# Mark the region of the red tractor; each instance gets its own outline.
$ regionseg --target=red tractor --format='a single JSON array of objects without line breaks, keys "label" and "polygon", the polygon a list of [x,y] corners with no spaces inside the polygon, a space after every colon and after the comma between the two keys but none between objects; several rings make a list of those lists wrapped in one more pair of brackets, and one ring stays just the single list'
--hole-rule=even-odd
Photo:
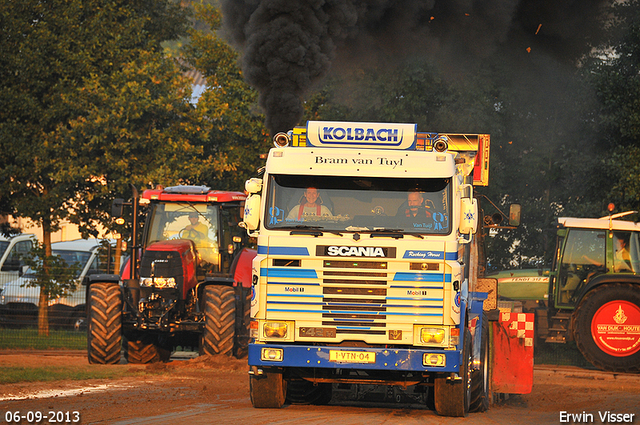
[{"label": "red tractor", "polygon": [[[200,354],[222,354],[240,357],[246,354],[249,336],[251,285],[251,262],[257,252],[250,248],[246,231],[237,225],[241,221],[246,195],[240,192],[216,191],[204,186],[176,186],[162,189],[145,190],[140,198],[133,187],[133,201],[129,204],[118,198],[113,203],[112,216],[122,217],[123,204],[133,206],[132,235],[130,256],[120,275],[94,274],[87,278],[88,358],[90,363],[115,364],[120,363],[121,347],[129,363],[148,363],[168,360],[171,353],[176,347],[198,347]],[[138,242],[138,216],[142,212],[146,217],[142,233],[142,242]]]}]

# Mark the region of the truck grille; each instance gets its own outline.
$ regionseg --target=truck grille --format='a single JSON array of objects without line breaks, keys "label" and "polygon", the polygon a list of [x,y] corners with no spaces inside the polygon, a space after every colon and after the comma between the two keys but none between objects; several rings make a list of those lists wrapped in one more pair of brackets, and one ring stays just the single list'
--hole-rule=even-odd
[{"label": "truck grille", "polygon": [[[267,317],[291,320],[304,321],[304,326],[335,327],[336,334],[351,335],[372,335],[385,336],[389,330],[411,327],[413,323],[443,323],[443,290],[445,281],[450,278],[433,269],[412,270],[409,262],[324,260],[321,269],[304,268],[304,262],[291,267],[274,267],[267,270],[268,291],[267,296]],[[277,264],[286,264],[281,261]]]}]

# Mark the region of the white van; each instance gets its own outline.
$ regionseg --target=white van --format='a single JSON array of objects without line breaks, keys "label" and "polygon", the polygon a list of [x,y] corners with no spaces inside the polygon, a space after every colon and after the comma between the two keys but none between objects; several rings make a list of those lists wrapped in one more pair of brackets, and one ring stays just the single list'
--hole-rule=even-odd
[{"label": "white van", "polygon": [[[54,325],[71,326],[79,328],[83,325],[85,316],[86,288],[82,283],[84,277],[91,274],[113,272],[113,261],[108,262],[106,251],[100,248],[102,240],[94,238],[52,243],[52,254],[63,258],[70,265],[80,263],[81,267],[76,278],[76,289],[67,296],[49,300],[49,322]],[[9,325],[20,325],[31,324],[37,320],[40,288],[36,287],[26,287],[27,283],[34,278],[34,272],[29,268],[22,276],[6,283],[4,289],[0,295],[0,324]],[[112,246],[116,241],[110,241]]]},{"label": "white van", "polygon": [[8,238],[0,234],[0,293],[7,282],[13,281],[22,275],[26,271],[27,267],[24,262],[23,257],[26,254],[36,245],[37,240],[34,234],[21,234]]}]

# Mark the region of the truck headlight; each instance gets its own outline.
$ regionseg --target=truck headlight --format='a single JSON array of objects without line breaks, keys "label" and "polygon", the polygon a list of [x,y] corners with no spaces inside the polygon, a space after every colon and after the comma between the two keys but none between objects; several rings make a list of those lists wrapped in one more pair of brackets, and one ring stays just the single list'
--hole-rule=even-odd
[{"label": "truck headlight", "polygon": [[161,277],[146,277],[140,279],[140,285],[143,287],[154,287],[160,289],[175,288],[177,284],[174,277],[167,277],[169,278]]},{"label": "truck headlight", "polygon": [[288,324],[285,322],[265,322],[263,326],[263,333],[265,337],[270,338],[286,338],[288,334]]},{"label": "truck headlight", "polygon": [[282,349],[272,348],[262,348],[261,353],[261,360],[266,361],[283,361],[283,351]]},{"label": "truck headlight", "polygon": [[430,343],[441,344],[444,340],[446,335],[445,333],[445,329],[441,328],[420,328],[420,336],[421,342],[426,343]]},{"label": "truck headlight", "polygon": [[442,367],[446,366],[446,358],[445,354],[431,353],[425,353],[423,356],[423,365],[429,367]]}]

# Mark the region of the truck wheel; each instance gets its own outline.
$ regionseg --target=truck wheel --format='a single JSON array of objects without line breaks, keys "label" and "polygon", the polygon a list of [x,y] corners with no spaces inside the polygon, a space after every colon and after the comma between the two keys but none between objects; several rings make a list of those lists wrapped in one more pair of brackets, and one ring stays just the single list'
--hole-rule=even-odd
[{"label": "truck wheel", "polygon": [[482,318],[482,335],[480,355],[480,363],[479,368],[471,373],[471,387],[470,391],[471,395],[469,412],[483,412],[488,410],[490,398],[489,389],[489,323],[485,314]]},{"label": "truck wheel", "polygon": [[143,335],[131,339],[127,339],[124,345],[124,355],[128,363],[137,364],[144,364],[162,362],[169,362],[171,351],[162,347],[158,343],[158,338],[153,335]]},{"label": "truck wheel", "polygon": [[235,317],[235,292],[233,288],[226,286],[219,286],[211,285],[204,288],[205,316],[205,325],[202,337],[201,349],[204,354],[211,355],[222,354],[232,356],[234,345]]},{"label": "truck wheel", "polygon": [[596,367],[605,370],[615,372],[640,372],[640,336],[636,333],[628,332],[624,329],[637,329],[640,325],[640,286],[631,284],[614,283],[616,284],[598,286],[585,295],[573,314],[573,320],[574,338],[579,349],[585,358]]},{"label": "truck wheel", "polygon": [[87,336],[88,358],[90,364],[116,364],[120,363],[121,341],[121,328],[122,302],[120,288],[116,283],[95,283],[89,286],[89,300]]},{"label": "truck wheel", "polygon": [[331,401],[332,395],[332,384],[328,383],[323,383],[315,384],[306,380],[292,380],[287,382],[286,401],[292,404],[326,405]]},{"label": "truck wheel", "polygon": [[460,380],[447,380],[445,375],[436,377],[434,384],[434,401],[436,413],[441,416],[460,417],[466,417],[469,411],[470,395],[470,372],[469,374],[471,355],[471,336],[468,328],[464,334],[464,338],[462,358],[462,363],[460,369]]},{"label": "truck wheel", "polygon": [[250,396],[252,404],[255,408],[279,408],[283,406],[286,399],[287,387],[287,383],[283,378],[282,372],[270,371],[265,370],[262,374],[258,374],[258,368],[253,365],[252,370],[254,374],[250,375]]}]

